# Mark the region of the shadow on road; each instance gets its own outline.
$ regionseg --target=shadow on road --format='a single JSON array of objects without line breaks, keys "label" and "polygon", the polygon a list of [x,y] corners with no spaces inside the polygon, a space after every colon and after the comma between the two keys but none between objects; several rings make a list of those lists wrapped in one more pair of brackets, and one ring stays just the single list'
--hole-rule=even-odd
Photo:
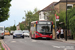
[{"label": "shadow on road", "polygon": [[55,41],[55,39],[43,38],[38,38],[33,40],[44,40],[51,41]]}]

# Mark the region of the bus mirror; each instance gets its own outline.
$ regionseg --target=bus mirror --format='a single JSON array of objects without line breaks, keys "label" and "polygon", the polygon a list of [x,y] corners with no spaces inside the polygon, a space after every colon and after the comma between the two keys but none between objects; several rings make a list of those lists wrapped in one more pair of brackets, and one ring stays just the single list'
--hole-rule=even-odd
[{"label": "bus mirror", "polygon": [[53,25],[53,28],[55,28],[55,25]]},{"label": "bus mirror", "polygon": [[34,24],[34,28],[36,25],[37,24]]}]

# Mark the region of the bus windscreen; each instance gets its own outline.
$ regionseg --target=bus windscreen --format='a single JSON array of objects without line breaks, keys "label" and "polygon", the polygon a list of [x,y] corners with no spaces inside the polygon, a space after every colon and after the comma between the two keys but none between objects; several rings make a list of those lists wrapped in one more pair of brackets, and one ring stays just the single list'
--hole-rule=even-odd
[{"label": "bus windscreen", "polygon": [[41,24],[43,25],[38,24],[37,26],[37,30],[38,32],[47,33],[51,33],[52,32],[51,29],[51,25],[45,25]]}]

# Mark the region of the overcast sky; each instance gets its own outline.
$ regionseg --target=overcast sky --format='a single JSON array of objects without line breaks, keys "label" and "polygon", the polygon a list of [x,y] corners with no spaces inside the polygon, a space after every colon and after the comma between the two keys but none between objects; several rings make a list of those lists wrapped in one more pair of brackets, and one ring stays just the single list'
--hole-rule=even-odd
[{"label": "overcast sky", "polygon": [[25,20],[21,18],[26,16],[25,15],[24,9],[26,11],[30,10],[33,11],[35,9],[33,8],[38,8],[40,10],[44,8],[53,2],[58,2],[60,0],[12,0],[11,3],[12,7],[11,5],[10,10],[9,14],[10,12],[10,17],[8,18],[9,19],[0,23],[0,26],[4,26],[7,27],[15,25],[13,24],[18,25],[18,23],[23,21]]}]

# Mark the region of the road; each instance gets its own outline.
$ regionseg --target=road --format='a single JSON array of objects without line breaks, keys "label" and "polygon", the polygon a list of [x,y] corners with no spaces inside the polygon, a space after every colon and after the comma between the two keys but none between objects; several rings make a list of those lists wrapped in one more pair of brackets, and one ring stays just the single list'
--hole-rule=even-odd
[{"label": "road", "polygon": [[20,38],[13,39],[13,37],[11,36],[5,36],[5,39],[3,40],[6,45],[11,49],[9,50],[75,50],[75,44],[72,44],[58,41],[54,40],[50,40],[42,39],[33,39],[26,37],[24,39]]}]

